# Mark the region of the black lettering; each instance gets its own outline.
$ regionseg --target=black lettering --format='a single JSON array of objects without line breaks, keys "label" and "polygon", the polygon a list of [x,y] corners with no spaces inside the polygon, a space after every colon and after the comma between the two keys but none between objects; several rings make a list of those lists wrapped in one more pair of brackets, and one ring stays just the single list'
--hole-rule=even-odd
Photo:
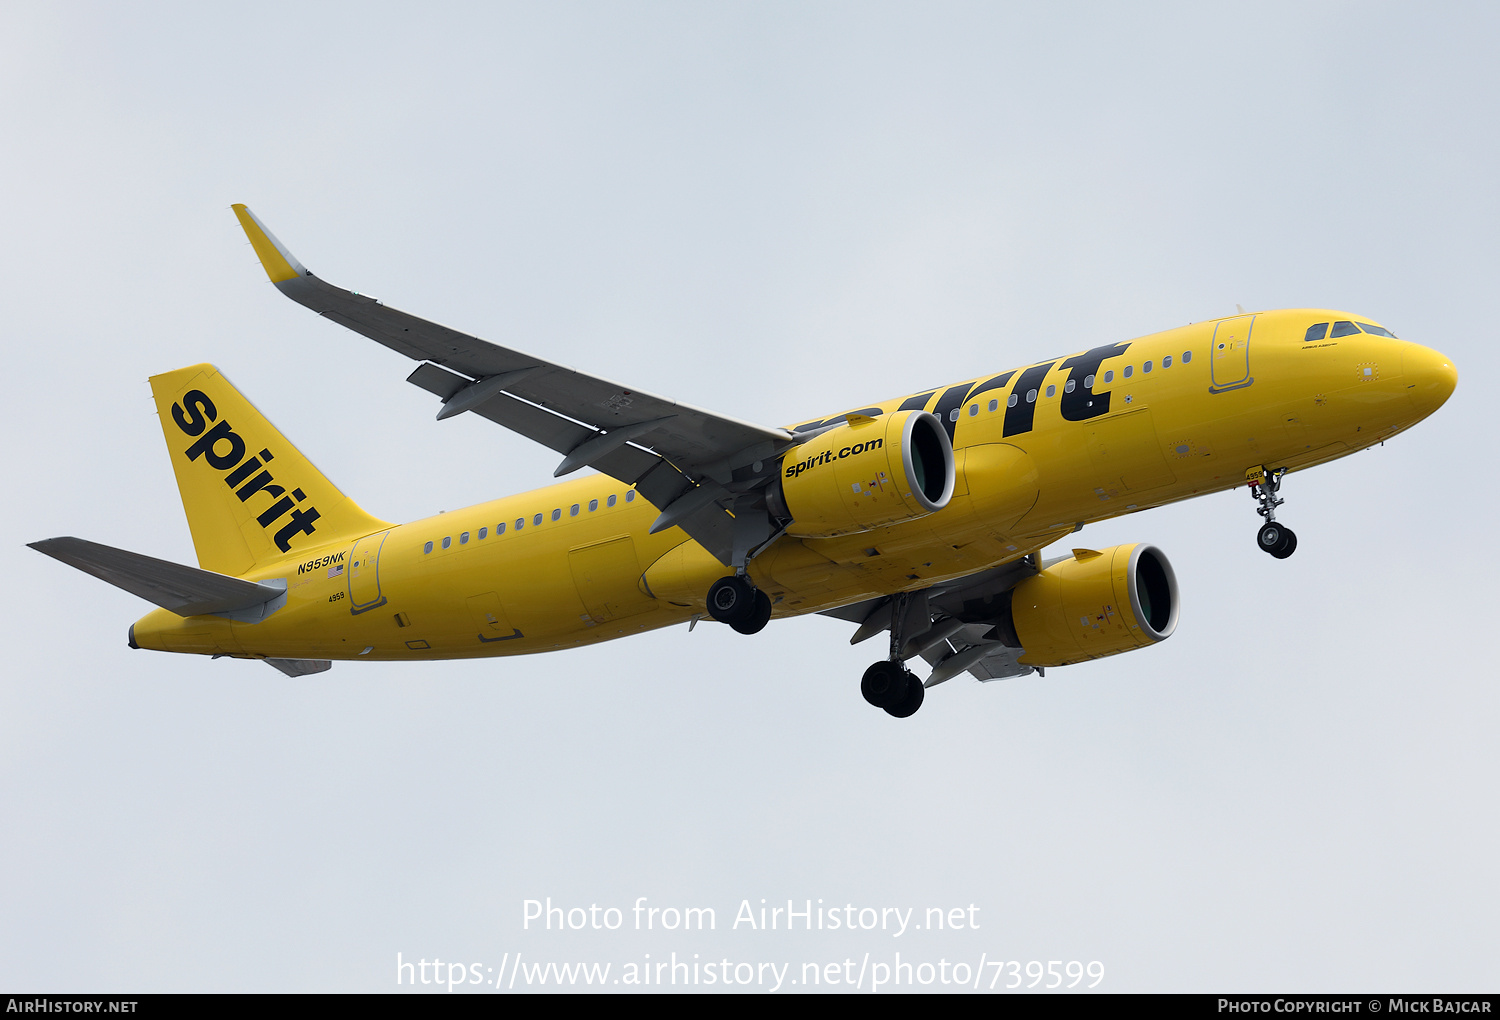
[{"label": "black lettering", "polygon": [[273,498],[280,496],[285,492],[284,488],[278,485],[272,484],[272,476],[267,470],[262,472],[235,493],[241,502],[247,501],[254,493],[263,489]]},{"label": "black lettering", "polygon": [[[197,460],[199,456],[203,456],[208,464],[217,470],[225,471],[238,464],[243,457],[246,449],[244,440],[233,432],[228,422],[224,419],[205,433],[191,446],[185,452],[190,461]],[[230,451],[224,455],[216,454],[215,447],[220,440],[230,442]]]},{"label": "black lettering", "polygon": [[950,387],[944,392],[933,411],[941,421],[942,426],[946,431],[951,442],[954,436],[956,427],[956,420],[950,420],[950,412],[960,406],[965,400],[970,388],[968,384],[964,384]]},{"label": "black lettering", "polygon": [[1005,387],[1016,373],[1012,370],[991,378],[975,387],[969,394],[968,399],[973,399],[983,393]]},{"label": "black lettering", "polygon": [[[281,516],[294,506],[291,496],[285,496],[273,503],[271,507],[258,516],[257,521],[264,528],[269,527],[271,523]],[[282,551],[286,551],[286,547],[281,545]]]},{"label": "black lettering", "polygon": [[1039,388],[1043,380],[1056,363],[1051,362],[1035,366],[1022,371],[1010,394],[1017,398],[1015,404],[1007,406],[1004,422],[1003,433],[1004,437],[1031,432],[1033,428],[1036,401],[1026,401],[1026,396],[1029,391]]},{"label": "black lettering", "polygon": [[293,511],[290,517],[290,522],[283,527],[275,536],[275,543],[282,552],[288,551],[291,536],[298,533],[312,535],[315,530],[314,523],[320,516],[319,512],[313,507],[306,510],[297,509]]},{"label": "black lettering", "polygon": [[181,431],[190,436],[199,436],[209,422],[217,419],[217,411],[211,400],[201,391],[197,389],[187,392],[182,401],[189,409],[185,412],[182,405],[173,403],[172,412],[174,420]]},{"label": "black lettering", "polygon": [[[1081,421],[1107,413],[1110,405],[1110,392],[1095,396],[1091,388],[1085,388],[1083,381],[1086,377],[1096,374],[1103,360],[1123,354],[1131,344],[1127,342],[1114,344],[1095,348],[1063,361],[1061,368],[1071,369],[1060,403],[1061,416],[1067,421]],[[1074,388],[1069,391],[1069,386],[1074,384]]]},{"label": "black lettering", "polygon": [[228,487],[234,488],[242,482],[253,472],[261,466],[261,461],[256,457],[252,456],[244,461],[237,469],[227,476],[225,480]]}]

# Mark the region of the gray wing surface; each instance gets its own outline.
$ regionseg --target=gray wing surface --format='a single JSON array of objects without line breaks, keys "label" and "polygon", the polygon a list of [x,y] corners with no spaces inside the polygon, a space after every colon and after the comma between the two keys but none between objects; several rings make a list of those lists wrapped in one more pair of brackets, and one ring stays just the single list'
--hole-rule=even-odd
[{"label": "gray wing surface", "polygon": [[1019,582],[1037,572],[1034,556],[1011,563],[905,595],[881,597],[823,612],[823,615],[860,625],[849,641],[852,645],[899,627],[901,646],[897,654],[901,660],[923,657],[933,669],[924,686],[932,687],[966,671],[983,682],[1027,675],[1035,670],[1017,661],[1026,651],[995,626],[999,611],[997,601]]},{"label": "gray wing surface", "polygon": [[793,444],[793,434],[692,407],[492,343],[387,306],[372,298],[324,282],[299,263],[242,204],[234,208],[273,283],[283,294],[319,314],[420,363],[407,379],[444,400],[439,419],[470,410],[564,455],[557,476],[587,465],[632,486],[663,512],[652,531],[677,526],[727,564],[733,545],[731,507],[749,465],[775,457]]},{"label": "gray wing surface", "polygon": [[263,614],[260,609],[277,607],[285,598],[285,583],[275,584],[248,581],[72,537],[60,537],[29,543],[30,547],[184,617],[206,614],[226,615],[236,619],[238,614],[248,614],[247,619],[259,619]]}]

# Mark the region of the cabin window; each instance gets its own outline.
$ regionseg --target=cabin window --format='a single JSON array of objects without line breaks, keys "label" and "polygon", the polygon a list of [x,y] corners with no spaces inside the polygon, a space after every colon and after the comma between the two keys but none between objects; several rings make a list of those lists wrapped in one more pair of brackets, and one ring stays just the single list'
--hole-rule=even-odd
[{"label": "cabin window", "polygon": [[626,503],[631,502],[635,499],[636,494],[634,490],[628,490],[625,496]]},{"label": "cabin window", "polygon": [[1015,407],[1019,401],[1018,395],[1014,392],[1009,395],[1007,403],[1007,408]]},{"label": "cabin window", "polygon": [[501,522],[496,526],[495,533],[497,537],[505,532],[506,528],[505,522]]},{"label": "cabin window", "polygon": [[538,513],[533,516],[533,526],[539,526],[543,521],[544,514]]},{"label": "cabin window", "polygon": [[606,504],[608,507],[612,507],[616,505],[617,500],[617,496],[614,494],[612,494],[607,497]]},{"label": "cabin window", "polygon": [[1329,339],[1356,335],[1359,331],[1352,321],[1342,320],[1334,323],[1329,335]]},{"label": "cabin window", "polygon": [[561,508],[555,508],[551,513],[551,520],[555,522],[560,520],[561,514]]},{"label": "cabin window", "polygon": [[1069,378],[1064,385],[1064,393],[1070,393],[1074,391],[1076,387],[1076,380]]},{"label": "cabin window", "polygon": [[1148,361],[1143,364],[1143,373],[1149,373],[1152,371],[1153,365],[1152,361]]},{"label": "cabin window", "polygon": [[477,537],[481,541],[488,537],[488,527],[481,527],[478,532]]},{"label": "cabin window", "polygon": [[1366,333],[1397,339],[1395,335],[1386,328],[1366,323],[1358,323],[1357,325]]},{"label": "cabin window", "polygon": [[1185,351],[1181,359],[1184,364],[1190,363],[1192,355],[1192,351]]},{"label": "cabin window", "polygon": [[1026,398],[1028,403],[1034,403],[1038,395],[1038,391],[1033,388],[1028,391]]},{"label": "cabin window", "polygon": [[957,422],[960,412],[958,408],[954,408],[949,413],[949,418],[950,422]]},{"label": "cabin window", "polygon": [[429,554],[433,551],[434,545],[432,541],[428,541],[424,544],[423,551],[424,554]]},{"label": "cabin window", "polygon": [[593,512],[597,510],[599,505],[598,498],[590,500],[588,508],[589,512]]},{"label": "cabin window", "polygon": [[1115,373],[1112,369],[1105,372],[1104,381],[1107,384],[1113,382]]},{"label": "cabin window", "polygon": [[1056,385],[1048,385],[1045,396],[1049,398],[1055,396],[1056,390]]},{"label": "cabin window", "polygon": [[1088,374],[1084,380],[1084,386],[1087,390],[1093,387],[1095,380],[1095,376],[1092,374]]},{"label": "cabin window", "polygon": [[1127,365],[1123,371],[1123,377],[1128,378],[1132,377],[1133,373],[1133,366]]},{"label": "cabin window", "polygon": [[1322,322],[1309,327],[1304,338],[1305,342],[1323,340],[1327,334],[1329,322]]},{"label": "cabin window", "polygon": [[1162,367],[1165,369],[1171,367],[1172,361],[1172,355],[1168,355],[1163,357],[1162,362]]},{"label": "cabin window", "polygon": [[441,545],[444,550],[450,548],[452,540],[450,536],[446,536],[441,540]]},{"label": "cabin window", "polygon": [[979,409],[977,404],[972,404],[969,409],[969,414],[971,417],[977,416]]},{"label": "cabin window", "polygon": [[572,504],[570,510],[570,516],[577,516],[580,511],[580,504]]},{"label": "cabin window", "polygon": [[470,532],[462,532],[459,540],[460,544],[467,544],[470,538]]},{"label": "cabin window", "polygon": [[520,518],[516,520],[515,525],[516,530],[520,530],[524,527],[525,523],[524,518]]},{"label": "cabin window", "polygon": [[988,405],[988,411],[992,413],[998,410],[998,399],[992,399]]}]

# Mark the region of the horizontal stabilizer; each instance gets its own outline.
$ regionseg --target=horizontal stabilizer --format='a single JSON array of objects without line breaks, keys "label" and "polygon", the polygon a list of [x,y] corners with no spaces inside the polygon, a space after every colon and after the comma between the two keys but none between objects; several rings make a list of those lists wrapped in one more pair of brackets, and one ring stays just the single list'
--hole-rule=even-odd
[{"label": "horizontal stabilizer", "polygon": [[30,547],[116,586],[181,616],[234,613],[253,608],[282,597],[285,593],[281,587],[239,579],[71,537],[60,537],[29,543]]}]

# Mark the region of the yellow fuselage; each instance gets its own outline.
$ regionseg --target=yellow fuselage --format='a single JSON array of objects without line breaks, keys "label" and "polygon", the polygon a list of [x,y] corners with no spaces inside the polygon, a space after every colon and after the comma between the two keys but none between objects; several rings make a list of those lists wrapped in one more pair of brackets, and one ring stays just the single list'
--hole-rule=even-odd
[{"label": "yellow fuselage", "polygon": [[[959,577],[1028,555],[1086,523],[1245,484],[1248,469],[1309,467],[1379,443],[1434,411],[1453,389],[1457,373],[1441,354],[1413,343],[1366,333],[1313,342],[1304,339],[1309,324],[1355,318],[1339,311],[1287,310],[1199,323],[1112,346],[1082,386],[1078,362],[1062,358],[870,405],[862,414],[917,407],[936,412],[951,429],[957,472],[956,492],[946,508],[913,521],[835,538],[782,537],[749,564],[749,576],[772,598],[776,617],[803,614]],[[673,624],[703,613],[707,589],[727,569],[678,529],[647,533],[659,510],[609,476],[594,475],[405,524],[362,538],[302,548],[244,574],[249,580],[286,580],[287,603],[260,623],[242,623],[215,616],[180,617],[158,609],[134,625],[136,644],[161,650],[286,658],[401,660],[518,654],[570,647]]]}]

